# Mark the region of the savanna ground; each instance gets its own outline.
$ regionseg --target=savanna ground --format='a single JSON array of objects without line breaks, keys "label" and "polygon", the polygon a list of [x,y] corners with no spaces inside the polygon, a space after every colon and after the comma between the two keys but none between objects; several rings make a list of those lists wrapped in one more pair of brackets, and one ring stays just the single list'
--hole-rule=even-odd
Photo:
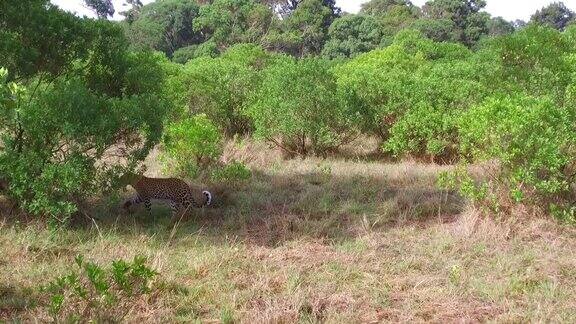
[{"label": "savanna ground", "polygon": [[[0,220],[0,320],[45,321],[51,319],[43,306],[45,299],[38,287],[67,272],[79,253],[103,266],[118,258],[130,259],[137,255],[147,256],[151,265],[160,272],[157,291],[137,302],[125,319],[130,322],[188,321],[215,322],[395,322],[399,321],[468,322],[488,321],[507,322],[545,321],[572,322],[576,319],[576,261],[573,256],[576,243],[576,230],[546,219],[529,217],[498,219],[484,217],[469,203],[454,193],[439,190],[435,184],[437,175],[448,167],[411,163],[391,164],[351,158],[314,159],[283,161],[276,152],[261,145],[248,144],[243,147],[229,146],[227,156],[246,162],[253,170],[253,178],[244,183],[216,185],[216,208],[194,211],[189,219],[172,226],[167,208],[156,206],[151,217],[141,210],[132,215],[122,213],[117,202],[102,203],[95,208],[96,222],[76,222],[64,230],[51,230],[42,222],[5,215]],[[148,162],[150,175],[160,174],[153,157]]]}]

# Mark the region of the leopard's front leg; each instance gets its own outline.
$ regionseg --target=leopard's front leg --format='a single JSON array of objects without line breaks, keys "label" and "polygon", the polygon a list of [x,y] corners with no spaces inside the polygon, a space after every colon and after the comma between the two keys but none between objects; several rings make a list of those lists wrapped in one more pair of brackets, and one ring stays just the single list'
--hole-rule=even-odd
[{"label": "leopard's front leg", "polygon": [[124,202],[123,207],[123,209],[129,213],[131,213],[130,208],[133,205],[142,203],[142,201],[143,201],[139,195],[134,195],[134,196]]}]

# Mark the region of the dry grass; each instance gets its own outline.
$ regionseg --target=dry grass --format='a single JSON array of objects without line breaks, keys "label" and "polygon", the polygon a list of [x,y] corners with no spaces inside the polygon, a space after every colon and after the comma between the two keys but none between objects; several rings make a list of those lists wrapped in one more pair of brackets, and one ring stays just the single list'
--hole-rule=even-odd
[{"label": "dry grass", "polygon": [[266,147],[248,144],[230,149],[227,158],[247,161],[254,171],[253,179],[244,184],[231,186],[215,185],[221,198],[216,209],[196,211],[194,217],[178,226],[172,236],[167,209],[156,207],[152,219],[142,212],[132,216],[119,214],[117,205],[103,205],[99,210],[98,231],[92,223],[53,233],[41,223],[20,224],[12,219],[0,219],[0,319],[49,320],[43,304],[45,300],[37,288],[48,280],[65,273],[78,253],[104,265],[117,258],[130,258],[138,254],[148,256],[153,266],[161,272],[157,295],[133,308],[126,319],[131,322],[179,321],[226,322],[230,321],[288,323],[297,322],[528,322],[573,322],[576,318],[576,261],[573,257],[576,235],[574,230],[544,219],[496,220],[483,218],[454,193],[437,190],[434,183],[438,172],[446,168],[412,163],[396,164],[348,160],[304,160],[282,161],[276,153],[255,154]]}]

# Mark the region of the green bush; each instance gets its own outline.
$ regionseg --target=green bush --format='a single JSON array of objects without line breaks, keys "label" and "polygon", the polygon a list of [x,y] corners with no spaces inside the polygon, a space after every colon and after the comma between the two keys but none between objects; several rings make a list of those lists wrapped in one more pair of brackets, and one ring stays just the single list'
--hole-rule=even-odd
[{"label": "green bush", "polygon": [[346,107],[338,95],[336,79],[331,71],[331,65],[329,61],[318,59],[304,59],[300,60],[284,57],[264,71],[261,86],[252,98],[252,103],[248,110],[248,114],[254,121],[257,136],[272,142],[290,154],[304,156],[311,152],[322,155],[348,141],[354,133],[353,115],[346,111]]},{"label": "green bush", "polygon": [[211,57],[213,58],[219,56],[219,51],[215,43],[210,42],[206,42],[198,45],[192,45],[180,48],[176,50],[173,54],[172,61],[177,63],[184,64],[193,59],[201,57]]},{"label": "green bush", "polygon": [[388,140],[390,129],[400,114],[408,110],[412,105],[414,100],[413,91],[417,80],[415,72],[426,63],[425,57],[420,53],[413,55],[404,50],[402,46],[396,44],[383,49],[376,50],[358,56],[349,62],[335,69],[340,90],[344,95],[352,112],[360,118],[361,127],[364,132],[376,135],[383,141]]},{"label": "green bush", "polygon": [[16,200],[26,210],[34,214],[51,216],[62,220],[77,210],[81,202],[92,195],[116,188],[119,184],[114,181],[120,173],[132,170],[145,158],[151,148],[159,141],[162,128],[162,119],[167,107],[157,96],[149,94],[120,98],[107,98],[92,93],[79,78],[58,78],[51,84],[40,84],[35,93],[18,84],[0,81],[0,164],[0,173],[8,184],[7,194]]},{"label": "green bush", "polygon": [[199,44],[194,54],[196,58],[203,57],[210,57],[214,58],[218,56],[220,53],[220,51],[216,43],[209,41]]},{"label": "green bush", "polygon": [[415,31],[407,30],[396,35],[393,45],[381,50],[377,50],[361,55],[336,69],[340,91],[344,94],[349,106],[361,118],[363,131],[377,135],[383,142],[383,149],[398,157],[408,155],[418,158],[426,158],[430,160],[449,162],[457,158],[458,136],[455,118],[472,105],[482,101],[489,92],[485,84],[485,75],[489,71],[480,59],[475,58],[470,50],[459,44],[434,43]]},{"label": "green bush", "polygon": [[78,268],[67,275],[59,277],[40,289],[47,294],[48,304],[48,311],[56,322],[96,321],[111,322],[121,321],[130,310],[140,302],[142,296],[147,295],[153,292],[152,282],[158,273],[146,265],[146,258],[138,256],[131,262],[120,260],[113,261],[109,268],[104,268],[95,263],[86,261],[79,255],[75,260]]},{"label": "green bush", "polygon": [[495,192],[501,203],[521,203],[531,206],[540,206],[547,207],[564,205],[569,203],[574,194],[574,149],[576,142],[576,121],[574,109],[568,109],[556,105],[552,99],[538,98],[518,94],[513,96],[496,96],[473,108],[461,117],[459,124],[459,130],[461,134],[461,148],[463,153],[471,157],[474,162],[495,161],[499,164],[499,173],[493,178],[487,180],[490,185],[489,189]]},{"label": "green bush", "polygon": [[259,85],[259,70],[266,65],[269,55],[265,53],[263,49],[255,45],[248,44],[235,46],[218,58],[202,57],[189,61],[180,75],[172,83],[185,91],[185,96],[179,98],[177,105],[186,108],[186,114],[204,113],[217,125],[226,136],[230,137],[236,134],[246,134],[252,130],[252,123],[244,114],[249,94]]},{"label": "green bush", "polygon": [[213,171],[211,175],[211,179],[215,181],[223,181],[230,182],[241,181],[250,179],[252,174],[249,168],[241,162],[237,162],[235,161]]},{"label": "green bush", "polygon": [[484,65],[478,63],[469,51],[460,45],[448,44],[435,44],[429,54],[437,58],[413,73],[418,77],[414,84],[412,95],[414,99],[412,105],[400,114],[390,129],[390,136],[384,145],[384,149],[396,156],[410,155],[414,157],[424,158],[437,162],[449,163],[458,160],[459,135],[457,125],[457,118],[471,107],[483,101],[490,92],[484,81],[486,70]]},{"label": "green bush", "polygon": [[457,132],[455,119],[458,115],[458,111],[448,109],[445,107],[438,107],[426,102],[421,102],[415,104],[412,108],[399,118],[397,122],[393,124],[390,130],[390,138],[383,145],[384,151],[390,152],[395,156],[402,156],[409,155],[415,158],[424,158],[430,162],[451,162],[456,159],[458,134]]},{"label": "green bush", "polygon": [[196,176],[200,168],[216,161],[220,156],[222,152],[222,137],[217,127],[204,115],[202,114],[167,125],[164,137],[165,160],[167,169],[172,173],[192,177]]},{"label": "green bush", "polygon": [[[96,194],[110,191],[119,187],[118,179],[121,173],[134,170],[161,137],[163,119],[170,107],[160,93],[164,87],[165,71],[162,64],[167,60],[153,53],[132,53],[127,50],[128,44],[121,26],[105,20],[84,19],[65,12],[45,0],[32,1],[3,1],[1,5],[0,57],[8,59],[2,63],[13,69],[10,76],[3,70],[0,82],[0,170],[4,191],[26,211],[38,215],[47,215],[61,220],[78,210],[83,201]],[[19,85],[10,81],[18,80]]]},{"label": "green bush", "polygon": [[576,48],[571,40],[570,31],[563,33],[549,27],[532,25],[510,35],[496,39],[488,44],[497,55],[499,69],[493,78],[500,78],[506,82],[504,84],[494,83],[502,91],[507,91],[511,93],[523,92],[539,96],[551,96],[559,105],[563,102],[566,88],[572,81],[572,74],[575,70],[574,62],[569,59],[570,55],[576,54]]},{"label": "green bush", "polygon": [[174,52],[172,57],[172,61],[177,63],[184,64],[193,59],[197,57],[196,54],[197,48],[198,50],[198,45],[188,45],[190,46],[183,47],[178,49]]}]

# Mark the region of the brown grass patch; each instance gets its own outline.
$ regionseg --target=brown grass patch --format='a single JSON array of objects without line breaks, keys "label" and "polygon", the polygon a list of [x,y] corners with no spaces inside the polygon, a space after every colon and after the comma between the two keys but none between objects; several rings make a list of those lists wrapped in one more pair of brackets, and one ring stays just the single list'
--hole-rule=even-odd
[{"label": "brown grass patch", "polygon": [[[104,265],[115,259],[146,255],[151,265],[160,271],[159,290],[153,299],[142,300],[126,319],[130,322],[180,321],[223,322],[358,322],[573,322],[576,318],[576,260],[572,257],[576,231],[541,218],[499,220],[483,216],[455,193],[439,190],[435,185],[436,175],[449,167],[413,163],[391,164],[334,159],[311,159],[287,161],[268,157],[244,160],[254,172],[252,179],[238,185],[212,184],[218,202],[214,208],[193,211],[190,219],[173,228],[166,209],[155,207],[152,217],[141,211],[131,215],[120,215],[114,204],[98,210],[98,228],[91,223],[55,232],[35,220],[25,226],[4,218],[0,225],[0,320],[48,321],[38,287],[68,270],[76,253]],[[241,160],[259,150],[244,147],[229,155]]]}]

